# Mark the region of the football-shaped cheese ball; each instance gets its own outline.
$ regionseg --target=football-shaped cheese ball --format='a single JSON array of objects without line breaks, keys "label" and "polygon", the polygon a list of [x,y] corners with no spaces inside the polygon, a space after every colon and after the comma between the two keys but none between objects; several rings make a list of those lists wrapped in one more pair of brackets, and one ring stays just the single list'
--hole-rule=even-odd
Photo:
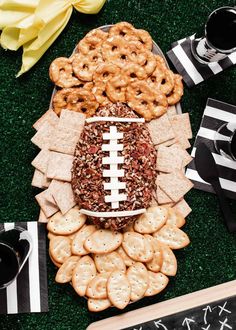
[{"label": "football-shaped cheese ball", "polygon": [[76,147],[72,172],[72,186],[77,204],[79,205],[80,209],[91,211],[89,217],[94,223],[106,228],[120,229],[136,219],[137,215],[122,216],[124,213],[118,216],[109,217],[109,215],[104,216],[93,216],[95,212],[112,212],[140,210],[149,207],[152,199],[152,194],[155,187],[156,171],[156,151],[153,144],[148,130],[145,124],[129,107],[122,103],[116,103],[99,108],[95,116],[88,119],[85,125],[79,141]]}]

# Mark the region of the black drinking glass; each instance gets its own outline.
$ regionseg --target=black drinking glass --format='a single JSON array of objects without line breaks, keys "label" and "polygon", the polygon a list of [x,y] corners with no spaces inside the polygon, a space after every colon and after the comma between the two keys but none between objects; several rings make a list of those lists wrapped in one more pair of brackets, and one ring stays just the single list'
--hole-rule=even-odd
[{"label": "black drinking glass", "polygon": [[199,62],[204,64],[214,62],[218,62],[226,57],[235,51],[236,51],[236,7],[230,7],[226,6],[217,9],[210,14],[205,25],[205,33],[204,37],[197,39],[193,39],[191,43],[192,54]]},{"label": "black drinking glass", "polygon": [[214,144],[215,144],[215,148],[219,154],[231,160],[232,160],[236,161],[236,123],[225,123],[218,129],[215,135]]},{"label": "black drinking glass", "polygon": [[15,227],[14,229],[4,230],[0,231],[0,289],[4,288],[11,284],[16,278],[22,269],[28,258],[31,252],[32,248],[32,240],[30,235],[28,231],[20,227]]}]

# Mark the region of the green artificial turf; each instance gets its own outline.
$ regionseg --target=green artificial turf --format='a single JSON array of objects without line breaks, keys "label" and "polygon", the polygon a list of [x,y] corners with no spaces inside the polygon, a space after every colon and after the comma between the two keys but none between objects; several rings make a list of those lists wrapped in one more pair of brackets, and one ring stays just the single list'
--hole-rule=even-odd
[{"label": "green artificial turf", "polygon": [[[197,0],[193,1],[179,0],[108,0],[102,11],[97,16],[87,16],[74,12],[68,25],[56,41],[30,72],[18,79],[14,77],[21,65],[21,51],[15,52],[0,50],[0,100],[1,132],[0,137],[1,141],[0,212],[0,221],[37,221],[39,209],[33,197],[39,191],[31,187],[33,169],[30,163],[39,151],[30,141],[34,133],[32,125],[48,108],[53,87],[48,76],[48,67],[53,59],[60,56],[69,56],[77,42],[92,28],[125,20],[133,23],[136,27],[148,30],[154,39],[166,54],[172,42],[196,32],[201,36],[203,29],[203,25],[207,17],[212,10],[223,5],[235,5],[235,1],[221,0]],[[183,250],[176,253],[178,258],[178,273],[176,277],[170,280],[170,284],[164,293],[151,298],[146,298],[127,307],[126,311],[131,310],[231,280],[236,279],[236,234],[229,234],[223,224],[218,202],[214,195],[192,189],[186,198],[193,210],[184,229],[191,238],[191,245]],[[56,269],[48,259],[49,313],[5,316],[0,315],[0,330],[20,329],[24,330],[33,329],[67,330],[71,329],[84,330],[92,321],[118,314],[118,310],[112,309],[98,314],[88,313],[86,305],[86,301],[75,294],[70,285],[59,285],[54,282]],[[190,114],[194,136],[198,129],[206,101],[208,97],[236,104],[236,68],[231,68],[226,71],[191,89],[185,88],[185,92],[182,102],[183,111]],[[236,216],[235,201],[232,205]]]}]

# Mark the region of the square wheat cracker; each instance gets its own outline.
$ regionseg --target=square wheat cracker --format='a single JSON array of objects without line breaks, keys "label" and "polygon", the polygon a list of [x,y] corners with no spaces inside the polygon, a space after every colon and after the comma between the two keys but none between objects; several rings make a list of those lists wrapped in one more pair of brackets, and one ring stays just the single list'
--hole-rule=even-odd
[{"label": "square wheat cracker", "polygon": [[55,130],[54,134],[51,140],[50,146],[49,150],[60,152],[66,154],[73,155],[74,153],[75,148],[78,141],[79,140],[80,132],[67,127],[60,126],[58,125]]},{"label": "square wheat cracker", "polygon": [[55,128],[56,127],[48,122],[45,122],[36,133],[33,137],[32,136],[31,142],[37,146],[41,149],[49,149],[50,144],[54,133]]},{"label": "square wheat cracker", "polygon": [[57,186],[56,189],[50,189],[51,192],[62,214],[64,214],[66,213],[72,208],[76,205],[76,203],[74,199],[74,196],[72,188],[70,183],[64,182],[60,182],[60,185]]},{"label": "square wheat cracker", "polygon": [[35,196],[36,199],[40,207],[43,211],[46,217],[48,218],[58,211],[59,209],[57,206],[53,197],[49,190],[50,189],[47,189]]},{"label": "square wheat cracker", "polygon": [[171,203],[173,202],[169,196],[167,195],[166,194],[158,185],[156,191],[157,201],[159,205],[164,204]]},{"label": "square wheat cracker", "polygon": [[71,155],[64,154],[56,152],[51,152],[50,155],[48,163],[47,173],[46,174],[48,178],[71,182],[71,171],[74,157]]},{"label": "square wheat cracker", "polygon": [[75,130],[79,132],[77,133],[80,135],[84,127],[86,116],[82,113],[77,112],[64,109],[63,109],[60,115],[59,126],[70,128]]},{"label": "square wheat cracker", "polygon": [[31,184],[33,186],[38,188],[43,189],[47,188],[49,185],[51,180],[47,178],[45,174],[40,171],[36,169],[35,169]]},{"label": "square wheat cracker", "polygon": [[158,151],[156,167],[158,171],[163,172],[169,173],[174,171],[176,169],[180,169],[186,166],[192,159],[192,157],[178,144],[174,144],[173,146],[167,147],[161,145],[158,149]]},{"label": "square wheat cracker", "polygon": [[38,222],[45,223],[49,222],[48,221],[48,219],[42,210],[43,209],[40,209],[39,218],[38,217]]},{"label": "square wheat cracker", "polygon": [[182,199],[177,203],[172,207],[172,208],[179,213],[185,218],[190,214],[192,210],[185,200],[183,199]]},{"label": "square wheat cracker", "polygon": [[176,152],[176,150],[175,148],[163,146],[161,145],[158,149],[157,158],[156,167],[158,171],[163,172],[169,173],[174,171],[176,169],[181,169],[183,161],[182,156],[180,153]]},{"label": "square wheat cracker", "polygon": [[45,122],[49,122],[50,124],[54,126],[58,123],[59,119],[55,112],[51,109],[50,109],[42,115],[33,125],[33,129],[34,128],[38,131],[43,125]]},{"label": "square wheat cracker", "polygon": [[175,135],[168,117],[167,114],[165,114],[160,117],[149,122],[147,125],[154,145],[160,144],[169,140],[175,138]]},{"label": "square wheat cracker", "polygon": [[42,149],[38,154],[33,160],[31,163],[32,167],[33,166],[40,171],[44,173],[46,173],[47,169],[47,167],[50,151],[46,149]]},{"label": "square wheat cracker", "polygon": [[178,114],[174,115],[169,118],[172,126],[175,133],[178,132],[177,136],[179,136],[181,132],[181,136],[183,136],[187,139],[191,139],[192,137],[192,131],[189,117],[189,113],[184,113],[182,114]]},{"label": "square wheat cracker", "polygon": [[163,191],[175,202],[177,202],[193,187],[193,183],[189,180],[181,170],[175,170],[177,171],[167,174],[162,174],[158,176],[158,184]]}]

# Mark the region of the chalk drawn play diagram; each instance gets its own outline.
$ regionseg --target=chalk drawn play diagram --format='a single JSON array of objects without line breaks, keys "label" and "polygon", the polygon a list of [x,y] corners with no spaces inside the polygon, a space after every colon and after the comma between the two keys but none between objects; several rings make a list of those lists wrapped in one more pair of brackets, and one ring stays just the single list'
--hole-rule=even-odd
[{"label": "chalk drawn play diagram", "polygon": [[152,330],[156,329],[163,330],[231,330],[229,329],[236,330],[236,296],[231,296],[231,297],[217,301],[216,301],[211,304],[205,305],[200,306],[161,318],[156,319],[140,324],[127,328],[123,328],[123,330]]}]

